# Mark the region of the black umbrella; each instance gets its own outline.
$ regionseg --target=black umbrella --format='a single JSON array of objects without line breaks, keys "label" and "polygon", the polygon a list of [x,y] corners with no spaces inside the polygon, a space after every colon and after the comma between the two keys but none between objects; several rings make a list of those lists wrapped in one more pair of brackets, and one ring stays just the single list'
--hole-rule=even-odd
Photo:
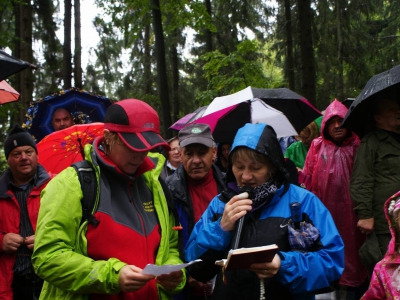
[{"label": "black umbrella", "polygon": [[250,86],[236,93],[221,97],[215,98],[210,104],[205,114],[206,115],[209,109],[214,105],[219,105],[216,103],[223,102],[230,103],[233,105],[242,101],[258,98],[262,100],[267,104],[280,111],[286,116],[297,132],[301,132],[305,127],[317,118],[321,116],[321,113],[315,108],[302,96],[286,88],[265,89],[261,88],[255,88]]},{"label": "black umbrella", "polygon": [[0,81],[1,81],[5,79],[11,75],[23,70],[29,67],[36,69],[36,66],[25,61],[16,58],[12,56],[1,50],[0,51]]},{"label": "black umbrella", "polygon": [[341,103],[347,107],[349,109],[350,107],[353,103],[355,99],[356,98],[348,98],[343,101]]},{"label": "black umbrella", "polygon": [[361,138],[367,133],[375,129],[374,112],[374,104],[382,98],[382,97],[391,96],[397,93],[397,97],[400,95],[400,64],[391,69],[374,76],[369,80],[363,90],[356,98],[350,107],[343,121],[342,126],[353,131]]}]

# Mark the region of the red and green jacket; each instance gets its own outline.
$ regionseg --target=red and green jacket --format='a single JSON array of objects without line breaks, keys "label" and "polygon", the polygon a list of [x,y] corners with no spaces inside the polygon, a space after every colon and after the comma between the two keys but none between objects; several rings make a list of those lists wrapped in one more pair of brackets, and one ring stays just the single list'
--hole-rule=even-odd
[{"label": "red and green jacket", "polygon": [[[149,158],[145,160],[141,175],[131,178],[125,177],[114,170],[111,162],[106,160],[97,148],[100,140],[96,140],[94,146],[88,145],[85,148],[86,159],[94,165],[100,191],[97,195],[95,216],[100,222],[96,228],[86,221],[81,225],[82,212],[81,201],[83,195],[76,171],[71,167],[66,169],[54,178],[43,192],[36,237],[35,248],[32,259],[35,270],[45,281],[40,299],[72,299],[77,300],[90,299],[172,299],[172,294],[179,292],[185,284],[185,280],[172,292],[165,290],[153,280],[135,293],[121,293],[119,286],[119,271],[127,264],[134,264],[142,269],[148,262],[160,265],[181,263],[178,250],[178,234],[173,229],[175,221],[168,208],[163,189],[158,179],[164,162],[161,158],[155,168]],[[132,209],[132,205],[140,205],[139,197],[148,193],[153,196],[149,203],[145,202],[145,210],[154,209],[158,223],[153,225],[152,230],[147,230],[152,223],[147,222],[139,210]],[[130,208],[124,204],[132,200]]]}]

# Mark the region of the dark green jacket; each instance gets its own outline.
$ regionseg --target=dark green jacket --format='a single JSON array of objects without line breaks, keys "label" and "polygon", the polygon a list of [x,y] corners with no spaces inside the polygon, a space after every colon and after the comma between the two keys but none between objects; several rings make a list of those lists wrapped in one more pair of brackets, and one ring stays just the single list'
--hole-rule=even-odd
[{"label": "dark green jacket", "polygon": [[355,205],[355,211],[360,219],[375,218],[374,231],[377,234],[389,233],[389,229],[385,216],[383,208],[385,201],[396,192],[400,190],[400,144],[384,130],[378,129],[364,136],[357,151],[350,184],[350,193]]}]

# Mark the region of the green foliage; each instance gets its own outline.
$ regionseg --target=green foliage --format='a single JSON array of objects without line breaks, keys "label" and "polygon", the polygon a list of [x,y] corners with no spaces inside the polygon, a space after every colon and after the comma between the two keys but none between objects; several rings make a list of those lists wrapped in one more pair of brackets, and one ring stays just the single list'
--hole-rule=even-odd
[{"label": "green foliage", "polygon": [[0,23],[0,47],[3,48],[7,47],[11,47],[13,42],[15,31],[15,19],[13,11],[13,5],[14,1],[10,0],[0,0],[0,20],[2,20]]},{"label": "green foliage", "polygon": [[203,68],[205,77],[208,83],[208,87],[206,91],[197,93],[197,98],[201,106],[209,104],[214,97],[233,93],[250,86],[266,88],[272,88],[279,84],[272,77],[268,76],[267,69],[263,67],[268,65],[266,61],[266,56],[262,54],[258,43],[253,40],[245,40],[237,45],[237,51],[232,52],[228,55],[223,54],[217,50],[213,52],[205,54],[203,58],[206,62]]},{"label": "green foliage", "polygon": [[[164,34],[170,99],[174,99],[172,116],[180,117],[210,102],[214,97],[232,93],[249,86],[268,88],[287,87],[286,51],[287,41],[286,31],[287,25],[283,9],[283,1],[278,1],[273,6],[270,1],[248,0],[211,0],[211,13],[207,12],[205,0],[160,0]],[[395,0],[365,0],[343,1],[321,0],[312,2],[312,33],[315,58],[317,107],[322,110],[338,95],[341,87],[345,97],[356,97],[370,77],[400,63],[399,55],[400,43],[400,7]],[[158,89],[154,34],[152,26],[151,0],[96,0],[100,11],[94,22],[100,41],[98,45],[94,45],[91,54],[95,59],[90,65],[84,67],[84,89],[116,99],[135,98],[145,100],[161,112],[161,105],[158,95]],[[34,17],[33,38],[38,49],[34,61],[39,67],[34,73],[34,98],[40,98],[59,90],[62,83],[62,46],[55,33],[57,29],[56,6],[60,3],[47,0],[33,0],[32,4]],[[0,0],[0,48],[8,47],[14,52],[16,20],[14,8],[21,0]],[[299,92],[302,80],[298,34],[300,27],[296,1],[290,0],[295,82],[295,91]],[[27,108],[13,103],[5,109],[0,105],[0,149],[1,137],[9,126],[9,116]],[[179,83],[173,81],[173,71],[177,68],[179,72]],[[340,55],[338,49],[340,37],[343,41]],[[343,88],[339,85],[343,73]]]}]

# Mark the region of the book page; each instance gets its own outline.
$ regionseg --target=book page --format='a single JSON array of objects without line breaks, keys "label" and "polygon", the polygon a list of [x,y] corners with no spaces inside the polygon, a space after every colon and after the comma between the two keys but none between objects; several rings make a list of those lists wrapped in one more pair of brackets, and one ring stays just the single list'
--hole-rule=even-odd
[{"label": "book page", "polygon": [[168,274],[172,272],[180,270],[192,264],[203,261],[201,259],[197,259],[188,263],[179,264],[175,265],[166,265],[160,266],[152,264],[147,264],[145,268],[143,269],[141,273],[144,274],[149,275],[160,276],[158,275]]},{"label": "book page", "polygon": [[275,244],[271,244],[273,245],[269,245],[256,247],[243,248],[233,249],[230,250],[228,256],[231,255],[243,253],[250,253],[267,250],[272,249],[276,249],[279,247]]}]

